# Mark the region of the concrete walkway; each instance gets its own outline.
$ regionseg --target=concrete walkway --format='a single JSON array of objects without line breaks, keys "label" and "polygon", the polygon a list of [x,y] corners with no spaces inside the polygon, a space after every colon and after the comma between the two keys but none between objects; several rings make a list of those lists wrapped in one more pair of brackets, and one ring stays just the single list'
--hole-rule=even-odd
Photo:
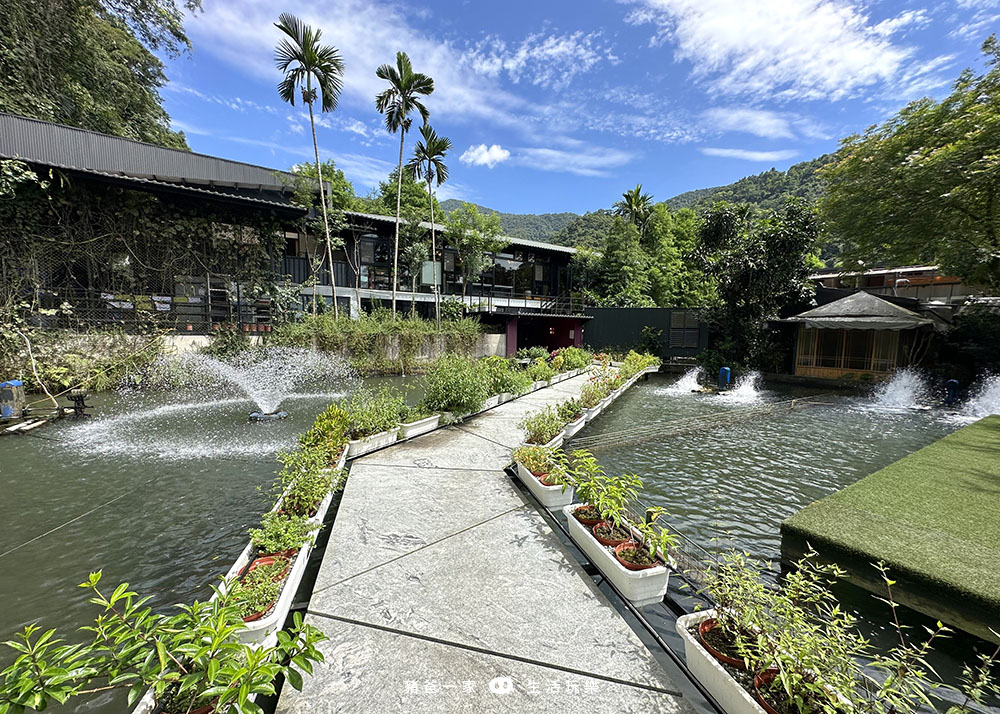
[{"label": "concrete walkway", "polygon": [[354,462],[305,619],[331,637],[321,647],[326,659],[306,681],[301,693],[285,685],[277,707],[277,713],[516,712],[520,714],[605,710],[621,712],[687,712],[690,708],[648,650],[562,546],[533,505],[528,504],[503,470],[523,435],[517,424],[527,414],[576,396],[586,377],[580,376],[500,406],[465,422],[377,452]]}]

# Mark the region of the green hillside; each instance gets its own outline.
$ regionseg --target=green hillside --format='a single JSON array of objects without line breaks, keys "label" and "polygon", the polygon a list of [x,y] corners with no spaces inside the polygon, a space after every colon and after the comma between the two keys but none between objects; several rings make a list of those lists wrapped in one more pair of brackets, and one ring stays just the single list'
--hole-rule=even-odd
[{"label": "green hillside", "polygon": [[[513,237],[547,242],[551,240],[552,236],[564,228],[573,220],[580,216],[572,212],[536,214],[524,214],[504,213],[474,203],[482,213],[496,213],[500,216],[503,234]],[[447,213],[459,208],[463,202],[456,199],[449,199],[440,203],[442,209]]]},{"label": "green hillside", "polygon": [[[812,160],[793,165],[783,172],[773,169],[741,179],[728,185],[692,190],[666,200],[666,204],[672,211],[688,207],[698,209],[708,208],[716,201],[751,204],[766,209],[779,209],[787,197],[796,195],[814,203],[822,194],[822,184],[816,172],[832,160],[833,155],[825,155]],[[576,247],[583,246],[600,251],[611,224],[610,209],[602,208],[581,215],[569,212],[537,214],[504,213],[474,203],[481,212],[499,214],[504,235]],[[439,204],[446,213],[458,209],[463,202],[456,199],[449,199]]]},{"label": "green hillside", "polygon": [[785,172],[772,169],[755,175],[749,176],[727,185],[686,192],[665,201],[672,210],[686,207],[701,208],[709,206],[716,201],[725,201],[733,203],[748,203],[767,209],[778,209],[788,196],[798,196],[814,203],[823,193],[821,181],[816,171],[832,161],[833,155],[825,155],[815,159],[793,165]]}]

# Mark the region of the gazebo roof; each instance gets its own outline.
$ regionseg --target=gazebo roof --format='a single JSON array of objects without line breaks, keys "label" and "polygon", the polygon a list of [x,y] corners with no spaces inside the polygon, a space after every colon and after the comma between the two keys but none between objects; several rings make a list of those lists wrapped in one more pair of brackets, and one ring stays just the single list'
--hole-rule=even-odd
[{"label": "gazebo roof", "polygon": [[808,327],[824,329],[899,330],[915,329],[928,325],[937,325],[934,320],[880,298],[867,292],[859,291],[848,296],[789,318],[788,321],[801,323]]}]

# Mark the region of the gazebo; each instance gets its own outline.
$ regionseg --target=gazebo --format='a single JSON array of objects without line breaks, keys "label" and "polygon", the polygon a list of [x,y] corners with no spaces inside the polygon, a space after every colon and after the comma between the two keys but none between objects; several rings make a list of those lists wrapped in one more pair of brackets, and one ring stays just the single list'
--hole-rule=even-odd
[{"label": "gazebo", "polygon": [[873,377],[885,375],[898,368],[917,363],[926,351],[933,333],[945,327],[945,323],[932,313],[921,314],[866,292],[856,293],[789,318],[787,322],[798,323],[795,362],[795,375],[831,379],[855,378],[865,375]]}]

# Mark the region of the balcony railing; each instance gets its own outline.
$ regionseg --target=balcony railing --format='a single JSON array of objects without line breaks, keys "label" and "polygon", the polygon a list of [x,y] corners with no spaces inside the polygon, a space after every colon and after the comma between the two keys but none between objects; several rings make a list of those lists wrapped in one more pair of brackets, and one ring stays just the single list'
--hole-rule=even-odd
[{"label": "balcony railing", "polygon": [[543,313],[566,315],[581,315],[585,306],[584,301],[577,296],[569,295],[547,296],[524,293],[493,292],[488,294],[467,298],[472,301],[468,308],[469,312],[490,313],[507,313],[520,314]]}]

